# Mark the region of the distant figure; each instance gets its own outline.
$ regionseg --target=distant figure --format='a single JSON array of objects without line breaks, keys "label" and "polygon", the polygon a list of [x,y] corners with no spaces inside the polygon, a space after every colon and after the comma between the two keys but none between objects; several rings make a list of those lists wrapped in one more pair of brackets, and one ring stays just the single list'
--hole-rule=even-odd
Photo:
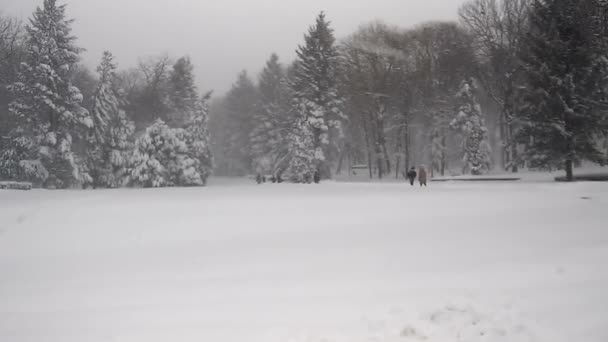
[{"label": "distant figure", "polygon": [[256,179],[257,184],[261,184],[263,180],[261,175],[259,174],[257,174]]},{"label": "distant figure", "polygon": [[427,185],[427,173],[423,164],[419,169],[418,175],[419,181],[421,187],[424,186],[426,187]]},{"label": "distant figure", "polygon": [[318,170],[314,172],[313,179],[316,184],[319,184],[321,180],[320,174]]},{"label": "distant figure", "polygon": [[409,181],[411,186],[413,186],[417,175],[416,170],[414,166],[412,166],[409,171],[408,171],[406,175]]}]

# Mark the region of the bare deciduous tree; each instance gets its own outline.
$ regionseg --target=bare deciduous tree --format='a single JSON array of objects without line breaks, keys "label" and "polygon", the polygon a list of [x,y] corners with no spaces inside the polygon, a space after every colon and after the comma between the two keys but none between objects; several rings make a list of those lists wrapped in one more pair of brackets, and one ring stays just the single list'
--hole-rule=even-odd
[{"label": "bare deciduous tree", "polygon": [[530,0],[474,0],[461,7],[459,13],[461,21],[473,36],[476,52],[480,60],[480,80],[487,93],[500,110],[500,134],[503,145],[502,158],[503,167],[517,173],[517,146],[513,139],[515,127],[513,119],[517,105],[516,90],[521,81],[522,68],[519,56],[521,49],[522,40],[527,28],[528,12]]}]

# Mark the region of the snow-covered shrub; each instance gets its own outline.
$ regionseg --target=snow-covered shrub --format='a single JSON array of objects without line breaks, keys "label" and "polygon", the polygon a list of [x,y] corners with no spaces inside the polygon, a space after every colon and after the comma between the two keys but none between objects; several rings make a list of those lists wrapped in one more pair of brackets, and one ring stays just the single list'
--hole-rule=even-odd
[{"label": "snow-covered shrub", "polygon": [[161,120],[157,120],[154,124],[147,128],[143,135],[137,139],[129,173],[129,183],[134,186],[151,187],[190,186],[197,186],[204,185],[205,178],[199,171],[199,163],[194,157],[188,141],[192,138],[187,130],[179,128],[170,128]]}]

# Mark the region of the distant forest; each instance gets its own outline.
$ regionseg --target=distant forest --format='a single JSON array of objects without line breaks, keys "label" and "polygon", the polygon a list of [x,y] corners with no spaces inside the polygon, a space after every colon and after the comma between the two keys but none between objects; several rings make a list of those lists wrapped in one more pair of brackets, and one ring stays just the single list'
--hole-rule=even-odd
[{"label": "distant forest", "polygon": [[582,163],[605,165],[608,159],[608,3],[601,0],[473,0],[460,7],[458,21],[430,22],[410,28],[390,26],[378,21],[366,24],[344,39],[336,40],[329,17],[323,12],[310,25],[301,42],[293,42],[298,55],[294,61],[284,61],[269,51],[269,59],[257,76],[241,72],[226,95],[198,91],[193,74],[193,65],[188,57],[144,57],[136,68],[119,69],[111,52],[105,52],[95,73],[83,66],[68,6],[45,0],[27,21],[0,15],[0,180],[28,181],[46,188],[90,187],[94,188],[188,186],[205,186],[209,176],[242,176],[267,173],[296,183],[310,182],[315,173],[325,180],[351,172],[351,168],[365,169],[370,178],[402,178],[409,167],[423,165],[433,176],[529,170],[565,170],[567,179],[573,180],[573,168]]}]

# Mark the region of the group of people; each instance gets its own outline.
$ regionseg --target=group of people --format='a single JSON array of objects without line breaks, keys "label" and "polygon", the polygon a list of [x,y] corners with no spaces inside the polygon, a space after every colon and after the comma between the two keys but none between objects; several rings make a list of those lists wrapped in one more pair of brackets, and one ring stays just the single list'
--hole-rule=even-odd
[{"label": "group of people", "polygon": [[427,174],[426,169],[422,165],[419,169],[417,173],[416,171],[416,167],[414,166],[413,165],[407,173],[406,176],[409,181],[411,186],[413,186],[416,179],[417,176],[421,187],[423,186],[427,187]]},{"label": "group of people", "polygon": [[[266,183],[268,180],[273,183],[281,183],[284,181],[283,180],[280,174],[274,175],[273,175],[268,178],[264,175],[263,175],[259,173],[256,176],[256,183],[259,184]],[[317,184],[319,184],[321,180],[321,176],[319,171],[315,171],[314,174],[310,175],[311,174],[306,174],[304,178],[304,183],[309,183],[309,184],[313,182]]]},{"label": "group of people", "polygon": [[273,183],[281,183],[284,181],[283,180],[280,175],[274,176],[276,175],[273,175],[268,178],[264,175],[258,173],[255,179],[257,184],[260,184],[265,183],[268,181],[272,182]]},{"label": "group of people", "polygon": [[[420,185],[421,186],[427,186],[427,174],[426,169],[422,165],[416,172],[416,167],[412,166],[405,175],[409,181],[411,186],[413,186],[417,177]],[[269,179],[265,176],[259,173],[256,176],[256,180],[257,184],[267,183],[267,179],[268,180],[273,183],[282,183],[283,181],[280,175],[272,175]],[[310,175],[306,175],[304,182],[307,183],[311,183],[312,180],[313,182],[319,184],[321,179],[320,174],[317,170],[311,178]]]}]

